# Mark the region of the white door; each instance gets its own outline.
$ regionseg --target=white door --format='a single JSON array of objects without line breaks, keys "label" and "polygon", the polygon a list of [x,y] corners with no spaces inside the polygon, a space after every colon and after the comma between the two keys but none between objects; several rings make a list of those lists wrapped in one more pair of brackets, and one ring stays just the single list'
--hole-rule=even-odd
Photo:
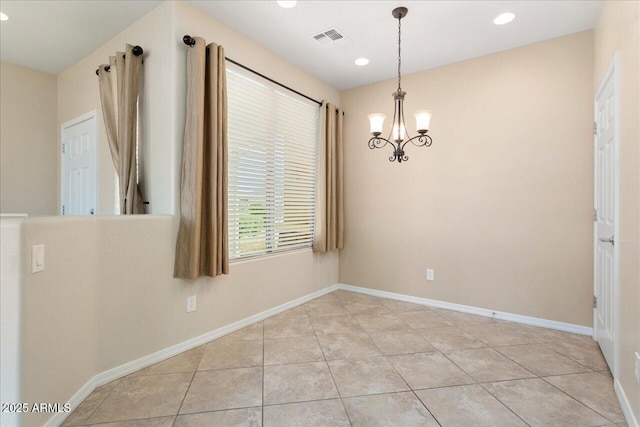
[{"label": "white door", "polygon": [[617,323],[616,319],[617,299],[618,254],[616,244],[617,229],[618,183],[618,121],[619,117],[618,106],[618,77],[616,56],[599,87],[595,100],[595,124],[594,201],[595,205],[594,218],[594,284],[595,290],[594,333],[611,370],[615,376],[616,335]]},{"label": "white door", "polygon": [[66,123],[62,125],[62,134],[61,189],[62,202],[61,215],[92,215],[97,214],[97,123],[96,110]]}]

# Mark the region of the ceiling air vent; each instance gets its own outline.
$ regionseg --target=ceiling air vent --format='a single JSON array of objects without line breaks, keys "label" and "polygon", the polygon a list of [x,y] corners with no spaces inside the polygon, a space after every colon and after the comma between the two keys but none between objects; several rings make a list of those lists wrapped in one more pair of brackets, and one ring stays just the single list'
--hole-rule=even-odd
[{"label": "ceiling air vent", "polygon": [[341,45],[345,44],[350,43],[350,39],[343,33],[338,29],[334,27],[317,34],[313,36],[313,39],[321,45],[325,47],[328,47],[337,45]]}]

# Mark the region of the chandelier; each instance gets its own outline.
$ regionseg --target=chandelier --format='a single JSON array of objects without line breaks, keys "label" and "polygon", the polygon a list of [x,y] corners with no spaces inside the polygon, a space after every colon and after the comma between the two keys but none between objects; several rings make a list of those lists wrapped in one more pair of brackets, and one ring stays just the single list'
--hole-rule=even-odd
[{"label": "chandelier", "polygon": [[367,116],[370,122],[370,127],[372,138],[367,142],[370,149],[382,148],[390,144],[393,149],[393,155],[388,159],[392,162],[397,160],[400,163],[408,160],[408,156],[405,155],[404,148],[410,142],[414,145],[420,147],[424,146],[429,147],[432,143],[432,138],[427,134],[432,113],[430,110],[419,110],[414,113],[418,135],[412,138],[409,135],[405,123],[403,107],[404,98],[406,94],[401,88],[401,19],[407,15],[408,9],[404,7],[398,7],[393,10],[392,14],[394,18],[398,19],[398,86],[397,91],[392,94],[395,101],[395,105],[392,128],[388,138],[381,137],[383,125],[386,115],[381,113],[374,113]]}]

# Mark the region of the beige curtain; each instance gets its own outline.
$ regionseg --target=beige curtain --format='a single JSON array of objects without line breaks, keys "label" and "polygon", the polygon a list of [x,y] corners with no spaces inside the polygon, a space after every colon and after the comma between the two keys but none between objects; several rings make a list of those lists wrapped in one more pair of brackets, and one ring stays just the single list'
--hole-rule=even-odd
[{"label": "beige curtain", "polygon": [[225,56],[223,47],[212,43],[207,46],[202,38],[195,38],[196,44],[192,47],[187,47],[187,100],[182,169],[180,226],[177,238],[174,277],[194,279],[204,275],[214,277],[228,272],[227,169],[227,94]]},{"label": "beige curtain", "polygon": [[316,205],[315,230],[313,248],[314,252],[327,252],[342,249],[344,245],[344,216],[343,212],[344,206],[343,150],[343,111],[329,103],[323,102],[321,107],[319,167],[318,187]]},{"label": "beige curtain", "polygon": [[138,102],[142,78],[142,55],[136,57],[133,53],[133,46],[126,44],[126,52],[117,52],[115,56],[110,57],[109,72],[106,64],[101,65],[98,69],[101,102],[107,137],[115,169],[119,179],[120,214],[136,214],[143,213],[142,198],[137,182],[137,167],[136,163]]}]

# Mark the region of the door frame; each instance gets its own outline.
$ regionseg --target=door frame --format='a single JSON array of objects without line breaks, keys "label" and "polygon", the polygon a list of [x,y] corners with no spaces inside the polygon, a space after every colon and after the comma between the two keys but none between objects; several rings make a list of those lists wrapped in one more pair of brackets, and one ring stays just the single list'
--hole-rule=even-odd
[{"label": "door frame", "polygon": [[95,137],[95,143],[94,156],[91,167],[93,167],[95,174],[95,193],[96,203],[94,216],[99,213],[98,207],[99,203],[98,166],[98,128],[97,111],[95,109],[66,122],[61,125],[61,136],[59,150],[61,162],[60,163],[60,183],[61,187],[60,198],[60,209],[59,214],[64,216],[63,209],[66,198],[66,187],[65,183],[66,179],[64,171],[65,169],[65,156],[63,152],[63,144],[65,144],[67,129],[86,121],[93,120],[93,130]]},{"label": "door frame", "polygon": [[[594,123],[597,123],[597,105],[596,101],[603,91],[608,81],[612,79],[613,83],[614,103],[614,186],[614,233],[615,239],[613,249],[614,254],[613,283],[613,341],[613,366],[609,367],[614,377],[617,378],[619,359],[619,345],[620,341],[619,332],[619,217],[620,213],[619,207],[620,203],[619,196],[619,173],[620,165],[619,161],[620,135],[620,79],[619,52],[615,52],[610,64],[600,82],[594,97]],[[598,297],[597,288],[597,247],[598,243],[597,228],[597,221],[593,221],[593,276],[594,296]],[[594,149],[594,211],[597,207],[597,150],[597,135],[594,131],[593,145]],[[597,322],[597,308],[593,307],[593,338],[597,341],[598,337]]]}]

